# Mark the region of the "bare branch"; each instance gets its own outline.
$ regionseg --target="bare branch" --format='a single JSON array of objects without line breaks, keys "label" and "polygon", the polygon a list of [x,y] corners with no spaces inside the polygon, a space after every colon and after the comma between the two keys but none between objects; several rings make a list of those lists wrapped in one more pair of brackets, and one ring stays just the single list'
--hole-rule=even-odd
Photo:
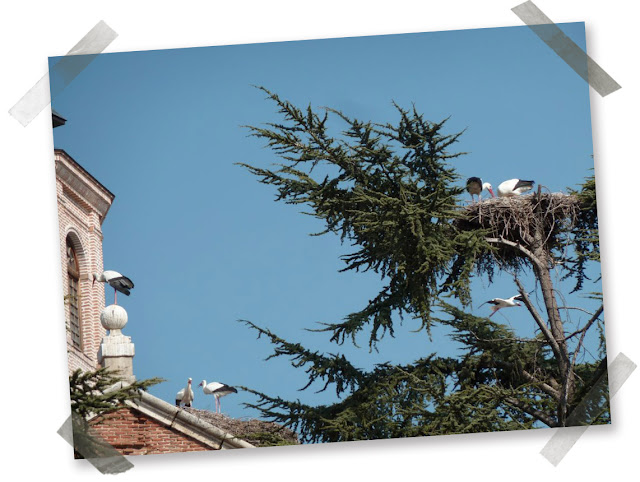
[{"label": "bare branch", "polygon": [[584,327],[576,331],[565,337],[565,341],[577,335],[582,333],[584,336],[584,334],[590,327],[599,317],[602,314],[603,310],[603,305],[601,305],[601,307],[595,312],[597,313],[588,313],[593,315],[591,319],[586,323]]},{"label": "bare branch", "polygon": [[574,352],[573,361],[572,359],[571,367],[574,367],[576,362],[577,356],[583,344],[586,333],[591,326],[599,317],[603,311],[603,304],[600,307],[592,317],[587,323],[580,331],[582,332],[581,336]]},{"label": "bare branch", "polygon": [[560,392],[552,387],[548,384],[536,378],[536,377],[525,370],[522,371],[523,376],[529,381],[533,383],[539,388],[546,393],[554,398],[559,401],[561,396]]},{"label": "bare branch", "polygon": [[505,399],[506,402],[515,407],[530,415],[540,421],[544,423],[550,427],[557,427],[558,425],[549,415],[539,410],[534,409],[530,407],[518,400],[510,397]]},{"label": "bare branch", "polygon": [[595,313],[589,312],[589,311],[579,307],[562,306],[557,308],[560,310],[563,310],[561,309],[568,310],[576,310],[581,311],[587,314],[592,315]]},{"label": "bare branch", "polygon": [[[585,337],[588,330],[597,319],[599,318],[603,311],[603,306],[602,304],[582,329],[571,335],[572,336],[578,333],[581,333],[580,338],[573,354],[572,362],[567,367],[567,379],[574,369],[577,359],[577,357],[584,342]],[[561,403],[564,407],[566,413],[566,406],[568,402],[570,386],[567,382],[564,388]],[[568,337],[565,337],[565,342],[566,340]]]},{"label": "bare branch", "polygon": [[544,267],[545,265],[529,250],[524,247],[520,244],[512,241],[507,240],[502,237],[497,238],[484,238],[488,243],[497,244],[503,244],[517,249],[521,252],[535,264],[539,267]]},{"label": "bare branch", "polygon": [[546,339],[547,339],[556,357],[560,358],[561,352],[558,342],[554,337],[545,322],[532,304],[527,292],[517,277],[514,277],[515,282],[526,306],[528,310],[538,325]]},{"label": "bare branch", "polygon": [[543,340],[535,338],[508,337],[488,338],[481,338],[473,331],[469,328],[469,333],[473,335],[476,340],[487,343],[509,342],[532,343],[549,344],[548,340]]}]

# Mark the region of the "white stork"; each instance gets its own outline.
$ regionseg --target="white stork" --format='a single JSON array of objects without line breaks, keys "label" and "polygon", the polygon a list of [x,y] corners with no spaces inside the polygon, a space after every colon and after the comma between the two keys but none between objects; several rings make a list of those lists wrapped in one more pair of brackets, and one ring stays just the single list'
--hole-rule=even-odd
[{"label": "white stork", "polygon": [[473,203],[474,199],[473,196],[477,194],[479,202],[481,199],[481,195],[482,191],[486,190],[490,193],[492,197],[495,197],[493,192],[492,185],[487,182],[483,183],[481,178],[477,177],[471,177],[467,179],[466,189],[471,196]]},{"label": "white stork", "polygon": [[519,294],[507,299],[497,298],[492,299],[482,304],[488,303],[493,305],[491,308],[492,312],[489,316],[489,318],[499,310],[503,308],[522,306],[518,301],[524,301],[523,296]]},{"label": "white stork", "polygon": [[115,271],[108,270],[101,273],[102,274],[95,273],[92,275],[93,279],[92,286],[93,287],[96,281],[109,284],[114,290],[114,302],[117,306],[117,292],[119,291],[128,296],[130,295],[130,289],[134,288],[133,282],[128,278]]},{"label": "white stork", "polygon": [[216,413],[221,413],[221,403],[220,398],[221,398],[232,393],[237,393],[237,389],[222,383],[216,382],[212,382],[208,384],[205,379],[198,386],[202,386],[204,394],[207,395],[211,394],[215,397],[216,405]]},{"label": "white stork", "polygon": [[176,406],[180,407],[180,403],[182,403],[187,407],[191,407],[191,404],[194,399],[194,393],[191,386],[192,378],[189,378],[188,381],[187,386],[179,391],[176,395]]},{"label": "white stork", "polygon": [[529,191],[532,189],[535,182],[531,180],[531,181],[524,180],[518,179],[513,179],[502,182],[499,186],[498,189],[498,197],[510,197],[519,195]]}]

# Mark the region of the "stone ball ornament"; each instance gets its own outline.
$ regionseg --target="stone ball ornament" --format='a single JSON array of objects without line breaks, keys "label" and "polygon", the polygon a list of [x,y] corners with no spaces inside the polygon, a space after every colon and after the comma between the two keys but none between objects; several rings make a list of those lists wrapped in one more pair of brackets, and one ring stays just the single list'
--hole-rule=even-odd
[{"label": "stone ball ornament", "polygon": [[100,320],[103,327],[108,330],[121,330],[127,323],[128,317],[127,313],[125,309],[118,305],[110,305],[104,308],[100,316]]}]

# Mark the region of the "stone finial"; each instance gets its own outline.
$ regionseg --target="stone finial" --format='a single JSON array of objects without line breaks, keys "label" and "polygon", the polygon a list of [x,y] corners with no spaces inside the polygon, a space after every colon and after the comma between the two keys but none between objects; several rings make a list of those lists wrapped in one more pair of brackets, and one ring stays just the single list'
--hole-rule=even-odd
[{"label": "stone finial", "polygon": [[105,329],[109,330],[109,334],[103,338],[98,354],[98,358],[102,366],[115,370],[125,380],[131,382],[135,381],[135,377],[133,374],[133,358],[135,355],[135,348],[130,337],[122,334],[121,330],[126,324],[128,320],[127,312],[121,306],[115,305],[111,305],[104,308],[100,316],[101,323]]},{"label": "stone finial", "polygon": [[109,305],[103,309],[100,318],[101,323],[104,328],[111,331],[116,330],[121,330],[127,324],[128,320],[128,316],[126,311],[121,306],[117,305]]}]

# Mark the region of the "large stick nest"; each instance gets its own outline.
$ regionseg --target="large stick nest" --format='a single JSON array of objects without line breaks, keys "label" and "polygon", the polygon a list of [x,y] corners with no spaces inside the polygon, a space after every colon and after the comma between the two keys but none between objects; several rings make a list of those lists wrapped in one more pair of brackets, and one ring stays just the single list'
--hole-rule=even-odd
[{"label": "large stick nest", "polygon": [[270,422],[254,419],[244,420],[231,418],[223,414],[216,413],[206,410],[201,410],[188,407],[184,407],[186,411],[228,433],[244,440],[258,447],[280,445],[288,445],[299,444],[298,438],[296,433],[285,427],[274,422]]},{"label": "large stick nest", "polygon": [[514,197],[486,199],[466,206],[462,208],[463,217],[455,222],[459,228],[465,230],[483,229],[487,231],[487,238],[503,239],[520,245],[529,249],[543,248],[548,252],[564,244],[567,232],[574,226],[580,211],[580,202],[576,196],[559,193],[541,193]]}]

